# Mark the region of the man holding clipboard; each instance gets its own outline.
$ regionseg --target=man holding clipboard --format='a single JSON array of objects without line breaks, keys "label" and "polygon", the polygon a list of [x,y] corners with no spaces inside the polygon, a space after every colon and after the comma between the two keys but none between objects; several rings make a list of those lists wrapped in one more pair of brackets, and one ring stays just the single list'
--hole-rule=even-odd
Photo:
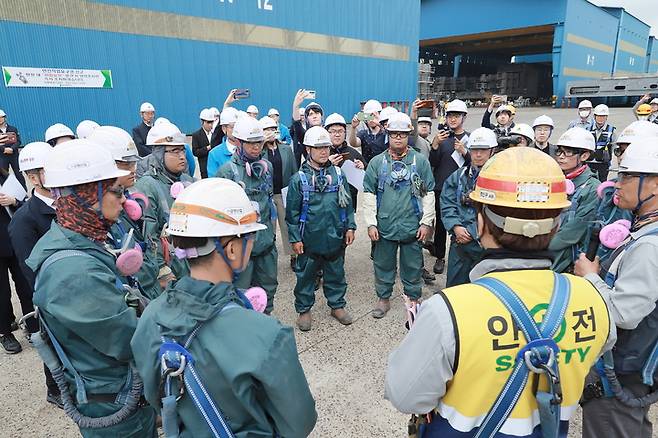
[{"label": "man holding clipboard", "polygon": [[20,137],[17,128],[7,124],[7,117],[5,112],[0,108],[0,150],[3,152],[0,155],[0,168],[7,171],[11,165],[12,170],[16,177],[25,189],[26,185],[24,178],[19,169],[18,162],[19,147],[21,146]]}]

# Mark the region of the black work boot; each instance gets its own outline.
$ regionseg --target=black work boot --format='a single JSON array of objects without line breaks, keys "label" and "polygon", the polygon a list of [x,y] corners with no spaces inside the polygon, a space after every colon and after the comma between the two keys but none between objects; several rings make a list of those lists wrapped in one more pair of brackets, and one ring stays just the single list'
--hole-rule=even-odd
[{"label": "black work boot", "polygon": [[445,266],[445,260],[443,259],[437,259],[433,267],[433,272],[436,274],[441,274],[444,272]]},{"label": "black work boot", "polygon": [[22,351],[22,347],[13,334],[9,333],[10,334],[0,335],[0,342],[7,354],[14,354],[18,353]]}]

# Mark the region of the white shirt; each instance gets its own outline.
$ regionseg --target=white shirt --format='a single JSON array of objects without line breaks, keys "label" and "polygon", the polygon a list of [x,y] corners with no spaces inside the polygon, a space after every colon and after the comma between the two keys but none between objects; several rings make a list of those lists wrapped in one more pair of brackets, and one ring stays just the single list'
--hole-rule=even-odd
[{"label": "white shirt", "polygon": [[35,196],[41,200],[48,206],[54,209],[56,209],[55,208],[54,204],[55,200],[49,197],[42,195],[35,190],[34,192],[34,196]]},{"label": "white shirt", "polygon": [[227,140],[226,144],[229,152],[234,153],[237,148],[238,147],[234,145],[229,141]]}]

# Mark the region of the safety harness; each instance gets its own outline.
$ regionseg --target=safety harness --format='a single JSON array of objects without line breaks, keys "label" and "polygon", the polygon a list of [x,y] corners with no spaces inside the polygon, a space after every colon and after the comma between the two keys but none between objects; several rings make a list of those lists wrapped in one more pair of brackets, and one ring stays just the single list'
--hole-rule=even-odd
[{"label": "safety harness", "polygon": [[[65,412],[80,428],[98,429],[111,427],[124,421],[134,414],[139,408],[143,389],[143,383],[138,373],[131,367],[121,391],[117,394],[114,403],[124,405],[116,412],[107,416],[95,418],[84,416],[76,407],[89,402],[83,379],[75,369],[64,350],[45,321],[40,315],[39,309],[35,308],[34,317],[38,319],[41,331],[31,334],[31,343],[36,348],[39,355],[50,371],[60,391]],[[39,289],[40,279],[43,273],[55,262],[72,257],[88,257],[93,258],[93,256],[78,250],[63,250],[53,254],[46,259],[42,265],[36,278],[35,290]],[[75,403],[74,402],[64,372],[65,370],[73,376],[76,388]],[[125,291],[125,286],[117,276],[115,285],[121,292]]]},{"label": "safety harness", "polygon": [[387,184],[391,186],[394,190],[398,190],[402,187],[411,185],[412,198],[411,199],[414,211],[419,221],[423,216],[422,206],[422,199],[427,193],[427,188],[417,171],[416,158],[415,153],[409,170],[408,165],[401,161],[392,161],[389,172],[389,164],[386,153],[384,153],[378,177],[378,184],[376,196],[377,200],[377,210],[379,210],[381,205],[381,201]]},{"label": "safety harness", "polygon": [[234,181],[241,185],[250,199],[259,195],[262,193],[267,193],[268,197],[268,201],[270,208],[270,216],[273,223],[277,218],[277,211],[274,203],[273,182],[273,178],[267,161],[261,160],[251,163],[245,162],[245,166],[249,166],[249,176],[253,176],[261,180],[260,184],[254,188],[247,188],[242,178],[239,173],[238,167],[235,162],[231,159],[230,164],[234,178]]},{"label": "safety harness", "polygon": [[[658,401],[658,389],[642,397],[636,397],[622,387],[616,374],[613,352],[608,350],[596,364],[595,368],[600,378],[601,388],[595,383],[586,385],[584,396],[585,401],[595,398],[606,397],[614,397],[627,406],[633,408],[639,408],[648,406]],[[644,236],[658,236],[658,229],[649,232],[637,239],[630,238],[625,244],[619,247],[602,267],[602,272],[605,272],[604,281],[609,287],[613,287],[617,277],[619,265],[625,253]],[[641,372],[643,383],[650,387],[654,386],[655,378],[658,367],[658,338],[654,329],[650,329],[651,333],[646,333],[654,345],[642,367]],[[642,342],[647,342],[646,336],[640,336]]]},{"label": "safety harness", "polygon": [[565,275],[554,273],[554,286],[550,303],[541,323],[538,327],[526,306],[512,289],[500,280],[490,277],[483,277],[473,282],[490,291],[503,303],[524,335],[527,343],[517,354],[515,367],[492,407],[479,427],[475,438],[491,438],[498,432],[513,410],[527,384],[530,372],[547,376],[550,392],[537,391],[536,396],[543,438],[558,438],[560,418],[560,405],[562,401],[562,395],[557,357],[560,350],[553,338],[562,324],[570,297],[570,283]]},{"label": "safety harness", "polygon": [[[207,391],[195,367],[195,360],[188,348],[204,324],[232,308],[241,308],[235,302],[230,302],[219,309],[206,321],[200,323],[186,336],[180,341],[170,337],[162,336],[162,342],[159,352],[161,366],[162,424],[165,438],[177,438],[180,434],[176,404],[187,392],[198,411],[204,419],[213,437],[218,438],[232,438],[234,435],[220,408]],[[242,291],[236,289],[237,295],[247,309],[253,309],[252,305]],[[175,381],[178,381],[178,390],[175,389]]]},{"label": "safety harness", "polygon": [[302,194],[302,198],[301,211],[299,221],[299,229],[300,235],[303,239],[306,224],[308,220],[309,209],[311,193],[331,193],[338,192],[339,217],[345,231],[347,228],[347,208],[350,201],[343,183],[343,175],[341,170],[338,166],[333,166],[336,171],[337,177],[336,183],[332,185],[331,175],[326,174],[326,170],[323,168],[318,176],[314,174],[310,184],[307,176],[303,170],[299,170],[298,173],[300,179]]}]

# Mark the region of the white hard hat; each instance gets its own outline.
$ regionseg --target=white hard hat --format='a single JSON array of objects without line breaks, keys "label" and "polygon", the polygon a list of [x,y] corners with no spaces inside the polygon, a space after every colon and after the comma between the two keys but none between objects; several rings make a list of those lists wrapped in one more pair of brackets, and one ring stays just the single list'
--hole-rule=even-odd
[{"label": "white hard hat", "polygon": [[541,115],[534,120],[533,124],[533,128],[535,128],[539,126],[549,126],[554,129],[554,123],[551,117],[550,117],[546,115]]},{"label": "white hard hat", "polygon": [[413,129],[412,125],[411,120],[407,114],[401,112],[397,112],[392,114],[388,121],[387,127],[387,131],[392,132],[411,132]]},{"label": "white hard hat", "polygon": [[246,111],[248,113],[254,114],[258,114],[259,112],[258,108],[254,105],[249,105]]},{"label": "white hard hat", "polygon": [[155,108],[154,107],[151,103],[147,102],[145,102],[141,104],[140,109],[140,113],[143,112],[155,112]]},{"label": "white hard hat", "polygon": [[159,117],[154,121],[153,126],[157,126],[163,124],[171,124],[171,123],[168,118],[163,117]]},{"label": "white hard hat", "polygon": [[379,115],[379,120],[380,122],[384,122],[390,119],[393,114],[398,113],[398,111],[395,107],[388,106],[383,109]]},{"label": "white hard hat", "polygon": [[650,105],[657,104],[658,104],[658,98],[654,98],[650,101]]},{"label": "white hard hat", "polygon": [[200,120],[207,121],[212,121],[216,120],[214,115],[210,109],[205,108],[200,112],[199,116]]},{"label": "white hard hat", "polygon": [[618,169],[620,173],[631,173],[654,174],[658,174],[658,139],[654,138],[643,138],[632,142],[625,151]]},{"label": "white hard hat", "polygon": [[452,112],[456,112],[466,114],[468,114],[468,110],[465,102],[461,100],[457,99],[455,99],[447,104],[445,109],[446,113]]},{"label": "white hard hat", "polygon": [[280,115],[279,111],[275,108],[270,108],[267,115],[270,116],[274,115],[278,116]]},{"label": "white hard hat", "polygon": [[644,138],[658,138],[658,125],[654,123],[644,120],[633,122],[622,130],[616,141],[617,144],[629,144]]},{"label": "white hard hat", "polygon": [[4,110],[0,109],[0,117],[6,117],[6,112],[5,114]]},{"label": "white hard hat", "polygon": [[48,128],[45,132],[45,141],[48,142],[56,139],[62,137],[68,137],[75,138],[75,135],[72,130],[65,125],[60,123],[56,123]]},{"label": "white hard hat", "polygon": [[259,121],[251,117],[240,117],[235,124],[233,131],[234,137],[242,141],[249,142],[258,142],[264,140],[264,133]]},{"label": "white hard hat", "polygon": [[595,151],[595,143],[593,135],[588,131],[580,127],[574,127],[567,130],[559,139],[556,146],[561,146],[586,150],[591,151]]},{"label": "white hard hat", "polygon": [[222,110],[220,117],[220,125],[226,125],[233,124],[237,121],[238,117],[238,110],[232,107],[228,107]]},{"label": "white hard hat", "polygon": [[146,144],[150,146],[185,145],[185,137],[181,132],[177,126],[171,123],[161,123],[159,124],[155,124],[148,132]]},{"label": "white hard hat", "polygon": [[126,162],[135,162],[140,160],[138,150],[130,134],[126,131],[120,128],[112,126],[101,126],[94,130],[88,140],[95,143],[109,151],[112,155],[115,161]]},{"label": "white hard hat", "polygon": [[503,111],[506,111],[510,113],[510,115],[514,114],[513,108],[506,104],[503,104],[498,107],[495,113],[495,114],[497,117],[499,113]]},{"label": "white hard hat", "polygon": [[427,123],[432,124],[432,119],[429,117],[419,117],[418,119],[418,123]]},{"label": "white hard hat", "polygon": [[220,116],[220,113],[219,109],[215,107],[210,107],[209,110],[213,116],[213,118],[216,118]]},{"label": "white hard hat", "polygon": [[278,124],[272,118],[268,116],[263,116],[259,121],[260,124],[263,130],[270,128],[278,128]]},{"label": "white hard hat", "polygon": [[377,112],[381,112],[382,110],[382,106],[380,102],[376,100],[372,99],[370,99],[364,104],[363,111],[364,113],[371,114]]},{"label": "white hard hat", "polygon": [[94,130],[100,126],[97,122],[90,120],[82,120],[78,125],[76,129],[77,138],[84,139],[89,137]]},{"label": "white hard hat", "polygon": [[595,107],[593,112],[595,116],[608,116],[610,115],[609,108],[606,104],[600,104]]},{"label": "white hard hat", "polygon": [[220,178],[207,178],[196,182],[184,189],[176,199],[171,207],[167,231],[169,235],[185,237],[210,237],[237,236],[266,229],[266,225],[258,223],[258,212],[241,186],[231,180]]},{"label": "white hard hat", "polygon": [[584,100],[580,102],[578,106],[578,109],[587,108],[592,108],[592,103],[588,100]]},{"label": "white hard hat", "polygon": [[315,126],[310,128],[305,132],[303,144],[308,147],[317,148],[328,147],[332,145],[329,133],[328,134],[327,130],[320,126]]},{"label": "white hard hat", "polygon": [[54,148],[45,163],[45,177],[44,188],[55,188],[68,187],[97,181],[108,180],[129,175],[130,171],[119,170],[110,152],[85,139],[75,139]]},{"label": "white hard hat", "polygon": [[468,149],[489,149],[494,148],[498,146],[497,140],[497,136],[493,130],[487,128],[481,127],[473,131],[470,136],[468,142]]},{"label": "white hard hat", "polygon": [[45,163],[54,149],[48,143],[42,142],[32,142],[23,147],[19,155],[19,170],[22,172],[44,168]]},{"label": "white hard hat", "polygon": [[529,124],[519,123],[514,126],[514,127],[510,129],[510,134],[522,135],[527,138],[530,142],[534,141],[534,132],[533,128],[528,125]]},{"label": "white hard hat", "polygon": [[324,125],[325,129],[332,125],[338,124],[339,125],[347,126],[346,120],[345,120],[343,116],[337,113],[331,113],[326,119]]}]

